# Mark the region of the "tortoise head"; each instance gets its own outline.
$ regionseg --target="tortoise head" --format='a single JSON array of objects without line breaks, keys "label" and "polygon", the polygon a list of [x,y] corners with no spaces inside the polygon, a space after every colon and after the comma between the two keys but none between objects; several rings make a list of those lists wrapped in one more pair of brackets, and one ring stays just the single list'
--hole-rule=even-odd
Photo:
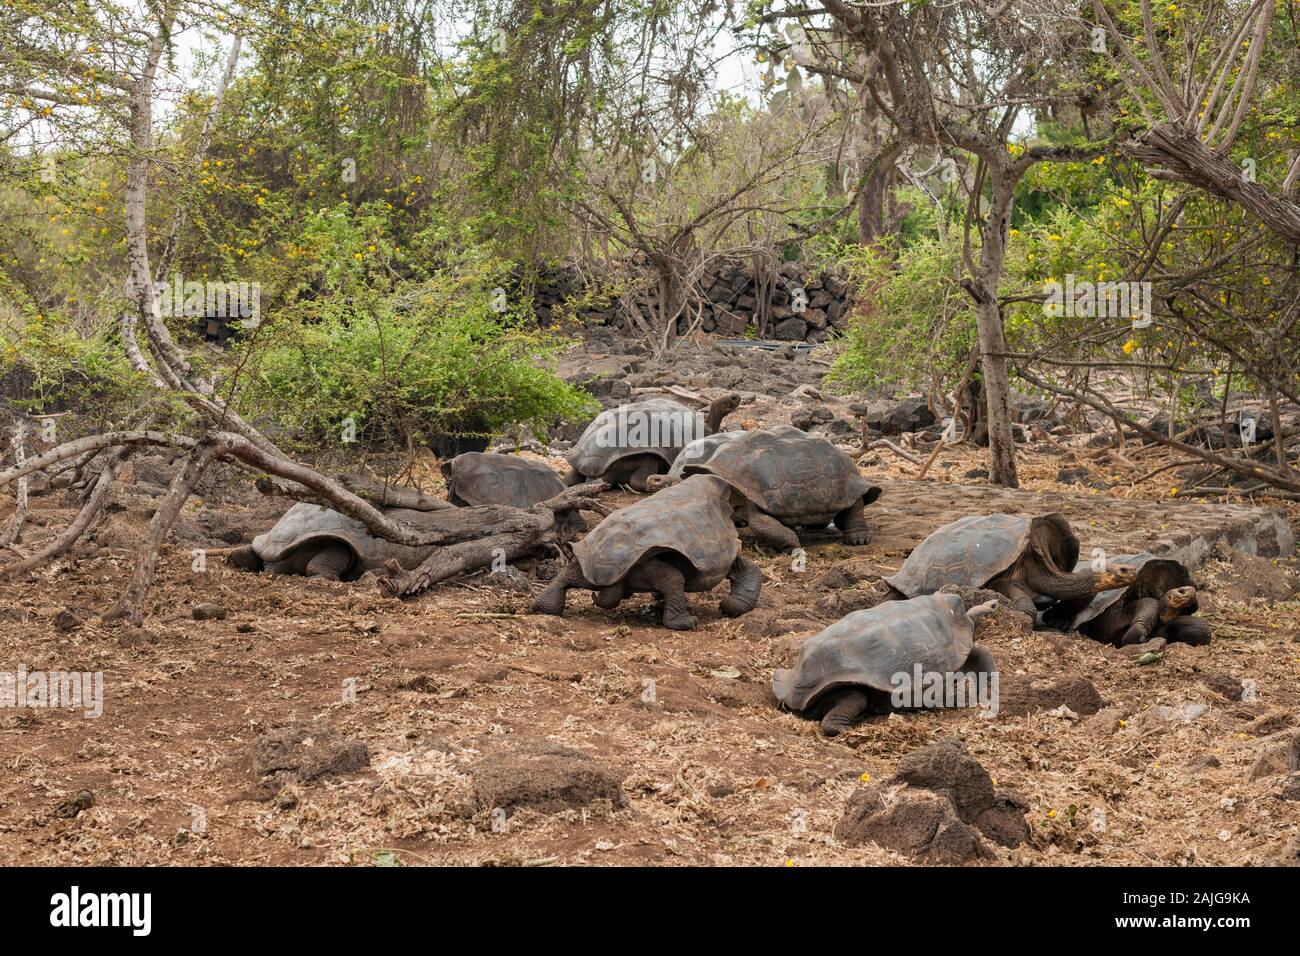
[{"label": "tortoise head", "polygon": [[663,489],[677,484],[681,482],[681,478],[664,474],[650,475],[646,480],[646,488],[648,492],[652,494]]},{"label": "tortoise head", "polygon": [[1135,582],[1138,576],[1139,568],[1131,564],[1115,562],[1108,562],[1104,568],[1098,574],[1096,590],[1100,592],[1120,588],[1127,588]]},{"label": "tortoise head", "polygon": [[978,628],[978,624],[982,618],[992,615],[996,611],[998,602],[994,599],[980,604],[973,605],[967,610],[966,615],[974,627]]},{"label": "tortoise head", "polygon": [[1166,608],[1175,614],[1193,606],[1197,600],[1197,593],[1195,588],[1191,586],[1184,586],[1165,591],[1162,601]]}]

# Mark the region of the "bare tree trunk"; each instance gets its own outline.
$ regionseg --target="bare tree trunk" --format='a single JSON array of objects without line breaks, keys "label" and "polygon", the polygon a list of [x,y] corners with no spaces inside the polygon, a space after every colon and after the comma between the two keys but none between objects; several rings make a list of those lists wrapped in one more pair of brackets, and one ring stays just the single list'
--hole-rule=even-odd
[{"label": "bare tree trunk", "polygon": [[152,583],[161,547],[181,509],[190,496],[195,485],[218,455],[218,446],[212,438],[205,438],[195,446],[185,466],[177,474],[150,522],[148,533],[131,579],[124,594],[102,617],[105,622],[124,618],[136,626],[143,624],[143,602]]},{"label": "bare tree trunk", "polygon": [[1277,388],[1270,382],[1268,392],[1270,415],[1274,432],[1274,448],[1279,472],[1284,475],[1290,475],[1291,469],[1286,454],[1284,430],[1281,423]]},{"label": "bare tree trunk", "polygon": [[[28,507],[28,479],[25,475],[17,480],[15,511],[8,526],[0,535],[0,549],[7,548],[17,542],[26,519]],[[27,430],[25,421],[20,417],[15,426],[12,442],[15,454],[16,466],[22,466],[26,460],[26,446]]]},{"label": "bare tree trunk", "polygon": [[1007,350],[1001,311],[997,295],[1005,257],[1006,224],[1017,179],[1011,166],[990,166],[991,203],[983,224],[980,257],[974,281],[965,286],[974,299],[978,340],[983,374],[982,385],[989,442],[989,469],[991,482],[1013,488],[1018,486],[1009,394],[1010,390],[1006,354]]}]

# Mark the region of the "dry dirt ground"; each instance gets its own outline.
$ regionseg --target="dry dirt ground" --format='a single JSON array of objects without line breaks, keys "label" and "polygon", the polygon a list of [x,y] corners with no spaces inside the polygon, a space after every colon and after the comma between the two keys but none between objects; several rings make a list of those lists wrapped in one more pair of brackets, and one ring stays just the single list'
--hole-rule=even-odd
[{"label": "dry dirt ground", "polygon": [[[1274,861],[1299,828],[1300,803],[1283,798],[1289,771],[1260,757],[1300,726],[1300,606],[1294,562],[1222,555],[1197,571],[1217,636],[1211,647],[1171,646],[1160,661],[1145,664],[1083,638],[1030,629],[1003,611],[980,636],[1002,667],[1003,711],[991,720],[974,711],[910,713],[874,718],[843,739],[823,740],[814,723],[776,709],[769,687],[772,670],[791,662],[799,642],[860,602],[863,587],[900,564],[910,544],[957,513],[952,500],[979,502],[983,493],[947,483],[981,464],[978,450],[946,452],[931,484],[893,484],[875,508],[873,544],[848,550],[831,538],[809,542],[802,572],[785,556],[760,556],[767,578],[759,610],[736,621],[719,618],[715,597],[692,596],[702,626],[684,634],[656,627],[645,598],[604,613],[573,591],[565,619],[528,614],[529,598],[480,573],[404,604],[384,599],[370,583],[332,584],[238,572],[211,555],[205,571],[194,571],[187,541],[165,551],[145,628],[104,626],[96,616],[119,594],[131,569],[133,539],[148,518],[127,508],[108,518],[94,547],[28,580],[0,583],[0,669],[103,671],[106,697],[102,718],[48,709],[0,709],[0,857],[14,864],[587,865],[746,865],[905,864],[908,859],[874,845],[848,846],[832,834],[847,800],[863,784],[888,780],[902,756],[939,737],[958,736],[998,783],[1025,798],[1031,838],[1017,848],[993,847],[992,864],[1262,864]],[[1055,484],[1060,458],[1030,454],[1024,464],[1025,488],[1068,505],[1087,549],[1092,534],[1138,544],[1143,513],[1170,526],[1203,518],[1143,500],[1169,491],[1141,486],[1122,494],[1152,511],[1123,511],[1111,499]],[[189,532],[262,529],[286,503],[235,499],[191,502],[185,515]],[[72,515],[54,496],[33,503],[50,533]],[[868,461],[870,473],[902,480],[915,467],[888,455]],[[194,620],[191,608],[206,601],[226,608],[225,619]],[[1253,681],[1257,699],[1242,701],[1242,681]]]}]

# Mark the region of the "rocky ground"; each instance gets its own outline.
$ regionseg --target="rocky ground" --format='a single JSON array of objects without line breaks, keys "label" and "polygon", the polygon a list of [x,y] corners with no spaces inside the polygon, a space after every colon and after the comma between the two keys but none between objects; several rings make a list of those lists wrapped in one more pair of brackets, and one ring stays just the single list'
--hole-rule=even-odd
[{"label": "rocky ground", "polygon": [[[218,551],[267,528],[287,505],[220,477],[189,505],[163,558],[144,629],[104,626],[96,616],[120,593],[168,462],[145,458],[86,547],[30,580],[0,582],[0,669],[103,671],[106,697],[102,718],[51,710],[0,710],[0,854],[14,863],[481,865],[914,863],[1178,865],[1295,862],[1300,821],[1300,576],[1294,559],[1243,555],[1245,526],[1296,528],[1294,502],[1182,502],[1167,479],[1138,481],[1168,457],[1084,465],[1045,440],[1024,446],[1020,494],[990,488],[980,475],[983,451],[962,446],[941,450],[923,483],[905,454],[928,458],[927,445],[899,436],[860,459],[887,490],[871,511],[873,543],[851,550],[829,535],[806,540],[806,563],[759,554],[767,578],[759,609],[735,621],[719,617],[715,600],[693,596],[701,627],[676,633],[654,625],[646,598],[605,613],[576,591],[565,619],[533,616],[517,578],[477,573],[405,604],[383,598],[371,582],[332,584],[243,573],[225,566]],[[1172,645],[1150,661],[1074,636],[1029,628],[1026,618],[1001,610],[980,637],[1002,668],[1001,711],[920,712],[873,718],[838,740],[821,739],[814,723],[777,709],[769,689],[772,670],[790,663],[801,641],[857,605],[927,532],[964,512],[1063,508],[1088,547],[1124,548],[1158,540],[1210,542],[1197,573],[1217,639],[1207,648]],[[819,392],[824,363],[789,348],[720,361],[714,351],[682,354],[669,370],[645,355],[590,352],[565,369],[573,377],[607,375],[596,388],[608,404],[667,387],[705,394],[736,387],[749,399],[728,423],[791,421],[824,432],[858,453],[864,417],[917,416],[917,408],[854,405]],[[32,541],[66,524],[76,501],[54,494],[33,499]],[[437,489],[435,463],[422,459],[412,474],[425,491]],[[1280,512],[1280,526],[1254,520],[1260,507]]]}]

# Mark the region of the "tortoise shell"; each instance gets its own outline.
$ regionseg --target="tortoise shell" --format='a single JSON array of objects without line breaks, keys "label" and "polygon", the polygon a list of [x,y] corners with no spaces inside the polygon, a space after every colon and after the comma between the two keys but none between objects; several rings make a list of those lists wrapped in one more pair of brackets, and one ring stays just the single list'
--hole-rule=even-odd
[{"label": "tortoise shell", "polygon": [[523,509],[556,496],[564,491],[565,485],[557,473],[543,462],[508,454],[469,452],[445,462],[440,466],[447,486],[449,500],[458,505],[505,505]]},{"label": "tortoise shell", "polygon": [[718,448],[743,434],[741,431],[726,431],[696,439],[681,450],[668,472],[669,477],[684,478],[683,470],[688,466],[702,464],[710,460]]},{"label": "tortoise shell", "polygon": [[916,664],[925,672],[954,673],[967,659],[973,647],[974,629],[961,598],[953,594],[933,594],[902,601],[893,601],[849,614],[805,642],[793,667],[775,670],[771,687],[779,700],[792,710],[805,711],[828,691],[847,686],[864,686],[883,691],[895,690],[894,676],[903,673],[910,678]]},{"label": "tortoise shell", "polygon": [[712,474],[722,478],[763,511],[785,524],[814,526],[827,524],[834,516],[859,500],[868,505],[880,496],[881,489],[863,478],[849,455],[825,439],[789,425],[778,425],[771,428],[745,432],[719,446],[706,462],[684,466],[683,475]]},{"label": "tortoise shell", "polygon": [[1031,532],[1038,526],[1051,531],[1051,557],[1059,570],[1073,569],[1078,561],[1080,545],[1063,514],[1052,513],[1041,516],[999,514],[967,516],[943,526],[932,533],[913,550],[897,573],[883,580],[908,597],[934,593],[947,584],[979,588],[1012,567],[1027,553]]},{"label": "tortoise shell", "polygon": [[[269,531],[254,538],[251,547],[273,573],[303,573],[307,563],[321,546],[333,542],[344,544],[352,550],[355,559],[348,575],[354,577],[367,570],[380,569],[389,560],[395,560],[405,569],[413,569],[429,556],[434,546],[419,548],[395,544],[372,535],[362,523],[324,506],[300,502],[293,505]],[[417,527],[429,526],[431,517],[440,513],[395,508],[385,510],[389,516]]]},{"label": "tortoise shell", "polygon": [[572,549],[587,580],[600,588],[620,581],[640,558],[662,554],[676,555],[686,578],[687,591],[708,590],[724,579],[740,551],[739,537],[732,522],[731,490],[723,480],[709,476],[695,476],[616,511],[605,518]]},{"label": "tortoise shell", "polygon": [[651,399],[627,404],[604,411],[592,421],[567,456],[569,462],[579,474],[589,477],[599,477],[618,461],[631,455],[648,454],[657,456],[667,465],[671,465],[681,450],[695,439],[705,435],[705,420],[702,414],[674,401],[663,399]]},{"label": "tortoise shell", "polygon": [[[1073,601],[1059,601],[1044,614],[1044,625],[1060,630],[1076,630],[1098,617],[1122,598],[1126,602],[1145,597],[1160,598],[1169,590],[1192,584],[1191,574],[1181,562],[1144,552],[1110,557],[1111,562],[1131,565],[1139,569],[1136,580],[1128,588],[1116,588]],[[1074,570],[1083,570],[1089,566],[1090,560],[1079,561]],[[1194,603],[1182,613],[1191,614],[1196,612],[1198,604]]]}]

